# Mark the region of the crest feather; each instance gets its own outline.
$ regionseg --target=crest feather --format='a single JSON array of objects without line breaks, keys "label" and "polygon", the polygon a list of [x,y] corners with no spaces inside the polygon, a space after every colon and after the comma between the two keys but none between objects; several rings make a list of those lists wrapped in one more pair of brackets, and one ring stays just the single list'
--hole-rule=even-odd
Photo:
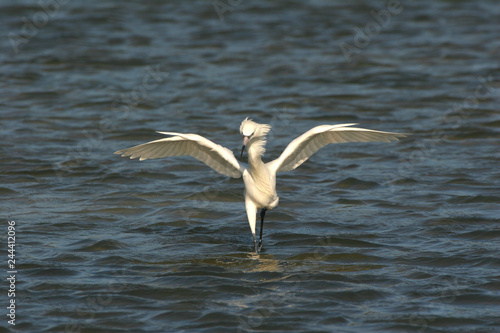
[{"label": "crest feather", "polygon": [[259,124],[255,122],[247,117],[246,119],[242,121],[240,128],[240,132],[243,136],[250,137],[250,140],[248,144],[248,150],[251,146],[256,151],[259,156],[263,155],[265,151],[266,140],[266,136],[271,129],[271,125],[265,124]]}]

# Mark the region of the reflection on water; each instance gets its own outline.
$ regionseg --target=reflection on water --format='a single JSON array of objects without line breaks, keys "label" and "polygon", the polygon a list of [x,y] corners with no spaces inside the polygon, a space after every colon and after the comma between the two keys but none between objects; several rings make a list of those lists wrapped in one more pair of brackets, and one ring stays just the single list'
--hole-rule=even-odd
[{"label": "reflection on water", "polygon": [[261,254],[249,253],[249,257],[253,260],[257,260],[257,265],[248,272],[282,272],[283,270],[280,266],[280,261],[275,259],[274,259],[272,255],[265,255]]}]

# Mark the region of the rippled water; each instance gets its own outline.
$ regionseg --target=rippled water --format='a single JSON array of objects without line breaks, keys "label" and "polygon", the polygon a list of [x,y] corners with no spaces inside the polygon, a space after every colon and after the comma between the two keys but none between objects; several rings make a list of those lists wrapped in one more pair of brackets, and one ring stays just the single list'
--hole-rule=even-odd
[{"label": "rippled water", "polygon": [[[499,152],[500,114],[499,37],[500,7],[496,1],[401,1],[397,7],[382,1],[147,1],[50,1],[43,9],[37,1],[0,2],[0,20],[4,38],[0,42],[1,171],[0,202],[5,231],[9,220],[16,220],[16,331],[29,332],[462,332],[498,332],[500,328],[500,194]],[[291,139],[315,125],[356,122],[367,128],[411,133],[399,143],[346,144],[326,147],[298,169],[278,177],[279,207],[267,213],[262,254],[255,255],[243,203],[241,179],[228,179],[188,157],[138,162],[112,155],[114,151],[161,137],[154,130],[199,133],[237,152],[242,142],[237,128],[245,116],[273,125],[265,158],[276,158]],[[1,332],[14,331],[4,314],[0,327]],[[6,233],[1,244],[7,254]]]}]

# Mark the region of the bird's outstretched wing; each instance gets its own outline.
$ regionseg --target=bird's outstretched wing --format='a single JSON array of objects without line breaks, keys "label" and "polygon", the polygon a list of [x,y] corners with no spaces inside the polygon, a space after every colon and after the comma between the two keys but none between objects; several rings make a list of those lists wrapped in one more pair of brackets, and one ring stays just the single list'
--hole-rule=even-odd
[{"label": "bird's outstretched wing", "polygon": [[196,134],[186,134],[170,132],[158,132],[158,133],[172,136],[172,137],[160,139],[122,150],[116,151],[115,154],[119,154],[123,157],[129,156],[132,159],[139,157],[140,160],[153,159],[175,156],[182,156],[189,155],[201,161],[219,173],[235,178],[241,177],[243,169],[243,165],[238,162],[232,151],[205,138]]},{"label": "bird's outstretched wing", "polygon": [[284,172],[292,170],[298,167],[317,151],[328,144],[334,143],[357,142],[374,142],[378,141],[389,142],[392,140],[398,141],[398,137],[405,137],[405,134],[378,131],[360,128],[350,127],[357,124],[340,124],[336,125],[322,125],[315,127],[301,135],[291,142],[277,159],[268,163],[269,168],[274,172]]}]

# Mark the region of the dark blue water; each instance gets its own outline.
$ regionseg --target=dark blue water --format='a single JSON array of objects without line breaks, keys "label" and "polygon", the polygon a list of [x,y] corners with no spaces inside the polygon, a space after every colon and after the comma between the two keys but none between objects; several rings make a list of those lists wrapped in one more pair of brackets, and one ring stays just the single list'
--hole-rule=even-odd
[{"label": "dark blue water", "polygon": [[[500,125],[500,5],[495,1],[271,1],[54,1],[0,1],[1,50],[0,59],[1,200],[3,271],[1,332],[500,332],[500,155],[499,151]],[[189,156],[140,162],[113,155],[114,151],[162,137],[155,130],[201,134],[237,153],[241,149],[240,122],[246,117],[272,125],[265,160],[275,159],[294,137],[317,125],[356,122],[361,127],[412,134],[399,142],[345,144],[325,147],[301,167],[278,178],[279,207],[267,213],[262,254],[255,254],[243,202],[243,185],[240,179],[227,179]],[[8,296],[8,221],[16,221],[16,296]],[[8,323],[8,305],[15,299],[15,326]]]}]

